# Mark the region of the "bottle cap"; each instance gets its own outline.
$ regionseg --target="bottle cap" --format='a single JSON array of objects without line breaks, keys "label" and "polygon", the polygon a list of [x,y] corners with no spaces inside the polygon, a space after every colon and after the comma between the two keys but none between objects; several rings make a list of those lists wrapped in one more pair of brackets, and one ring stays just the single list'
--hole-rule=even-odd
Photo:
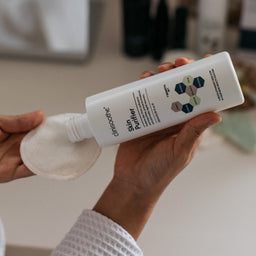
[{"label": "bottle cap", "polygon": [[78,142],[84,140],[84,139],[93,137],[89,123],[88,117],[87,114],[81,114],[81,115],[70,118],[66,123],[67,133],[70,141],[73,142]]}]

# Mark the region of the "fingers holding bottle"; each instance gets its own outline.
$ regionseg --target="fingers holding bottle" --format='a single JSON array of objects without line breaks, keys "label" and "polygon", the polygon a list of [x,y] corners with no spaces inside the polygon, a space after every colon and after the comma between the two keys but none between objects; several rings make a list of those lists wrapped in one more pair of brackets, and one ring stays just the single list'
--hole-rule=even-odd
[{"label": "fingers holding bottle", "polygon": [[[158,66],[158,73],[162,73],[166,71],[168,71],[181,66],[194,62],[194,60],[189,58],[181,57],[182,58],[177,58],[174,63],[172,62],[167,62],[163,63]],[[147,70],[141,73],[143,74],[140,75],[140,79],[142,79],[155,75],[155,72],[150,70]]]}]

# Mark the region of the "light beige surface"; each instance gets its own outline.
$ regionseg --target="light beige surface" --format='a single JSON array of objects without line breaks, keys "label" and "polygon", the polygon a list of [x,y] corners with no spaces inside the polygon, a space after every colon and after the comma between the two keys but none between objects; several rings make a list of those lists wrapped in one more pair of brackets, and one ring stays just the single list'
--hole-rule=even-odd
[{"label": "light beige surface", "polygon": [[[193,256],[239,256],[243,255],[252,256],[256,255],[256,196],[256,156],[243,154],[235,148],[226,143],[221,145],[217,143],[200,150],[191,165],[179,176],[175,180],[162,197],[139,241],[145,255],[150,256],[160,255]],[[49,115],[67,112],[84,112],[84,97],[101,91],[136,79],[142,70],[155,68],[156,64],[148,58],[136,59],[125,58],[122,54],[121,47],[121,39],[120,0],[107,1],[99,38],[94,55],[90,62],[82,66],[51,63],[4,60],[0,60],[0,114],[14,114],[26,112],[35,109],[42,109]],[[74,222],[83,209],[92,207],[106,186],[112,175],[116,146],[105,149],[96,164],[88,173],[77,180],[69,182],[56,182],[37,177],[0,185],[0,214],[5,223],[8,243],[26,246],[35,246],[47,248],[54,248]]]},{"label": "light beige surface", "polygon": [[47,249],[36,248],[32,247],[28,247],[12,246],[8,246],[6,250],[6,256],[50,256],[51,252],[51,250]]}]

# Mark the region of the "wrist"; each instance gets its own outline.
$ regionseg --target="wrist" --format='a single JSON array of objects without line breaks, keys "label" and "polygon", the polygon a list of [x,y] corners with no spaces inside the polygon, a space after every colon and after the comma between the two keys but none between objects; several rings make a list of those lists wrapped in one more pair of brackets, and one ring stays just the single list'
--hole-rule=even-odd
[{"label": "wrist", "polygon": [[154,198],[141,193],[140,189],[133,185],[114,177],[93,209],[94,210],[104,215],[120,225],[136,239],[137,239],[142,230],[151,214],[154,207],[157,201],[157,197]]}]

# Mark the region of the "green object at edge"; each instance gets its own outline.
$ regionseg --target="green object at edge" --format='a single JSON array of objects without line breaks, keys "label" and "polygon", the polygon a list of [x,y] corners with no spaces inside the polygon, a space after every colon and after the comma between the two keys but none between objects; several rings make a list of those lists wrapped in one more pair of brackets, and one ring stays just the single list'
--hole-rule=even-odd
[{"label": "green object at edge", "polygon": [[247,114],[241,111],[237,112],[229,113],[223,113],[221,114],[222,118],[222,122],[218,124],[213,127],[214,130],[228,139],[233,143],[235,144],[243,150],[249,153],[251,153],[256,152],[256,130],[255,125]]}]

